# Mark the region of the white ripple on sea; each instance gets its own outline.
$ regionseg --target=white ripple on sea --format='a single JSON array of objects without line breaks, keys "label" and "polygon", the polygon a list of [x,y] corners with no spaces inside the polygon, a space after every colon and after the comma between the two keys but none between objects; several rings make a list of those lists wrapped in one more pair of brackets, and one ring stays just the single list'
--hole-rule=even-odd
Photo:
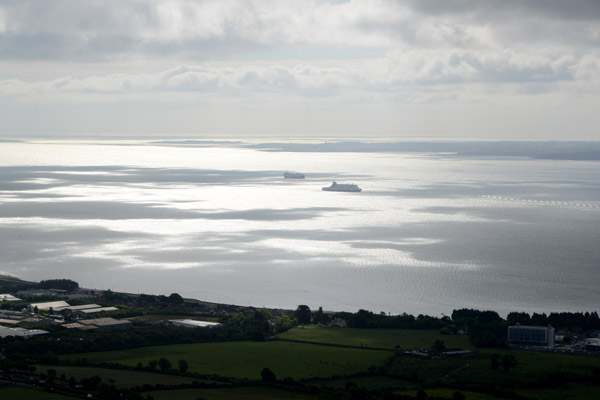
[{"label": "white ripple on sea", "polygon": [[[268,248],[275,254],[283,255],[275,259],[277,263],[289,265],[302,265],[297,260],[310,261],[339,260],[338,266],[373,267],[385,265],[392,265],[400,267],[425,268],[441,268],[457,270],[472,270],[478,268],[477,264],[469,263],[431,262],[414,258],[412,252],[400,250],[391,246],[399,244],[389,241],[390,247],[385,248],[380,246],[383,242],[377,241],[378,246],[370,248],[367,241],[327,241],[273,238],[259,241],[256,245]],[[420,240],[420,244],[430,244],[440,242],[437,240]],[[362,247],[354,247],[357,242]],[[418,244],[412,240],[411,244]]]},{"label": "white ripple on sea", "polygon": [[505,205],[517,207],[548,207],[572,210],[598,212],[600,211],[600,201],[571,201],[549,200],[530,199],[488,195],[483,195],[476,198],[479,201],[498,203]]}]

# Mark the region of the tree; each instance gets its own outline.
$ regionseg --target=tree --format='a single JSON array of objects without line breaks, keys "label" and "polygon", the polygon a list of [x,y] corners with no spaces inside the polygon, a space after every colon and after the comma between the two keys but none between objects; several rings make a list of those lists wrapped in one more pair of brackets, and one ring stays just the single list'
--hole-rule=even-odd
[{"label": "tree", "polygon": [[517,363],[516,359],[514,355],[513,355],[508,354],[501,357],[500,362],[505,372],[508,372],[510,368],[514,367]]},{"label": "tree", "polygon": [[499,366],[500,355],[498,354],[493,354],[490,360],[491,362],[491,369],[493,370],[497,370]]},{"label": "tree", "polygon": [[48,369],[46,377],[46,379],[48,383],[52,383],[56,378],[57,373],[55,369]]},{"label": "tree", "polygon": [[276,381],[276,377],[273,371],[266,367],[262,369],[261,374],[261,378],[262,382],[274,382]]},{"label": "tree", "polygon": [[299,305],[296,311],[295,312],[295,316],[297,319],[299,324],[310,324],[311,320],[311,312],[310,308],[306,305]]},{"label": "tree", "polygon": [[102,380],[103,379],[96,375],[89,378],[83,378],[81,381],[82,386],[86,388],[95,390],[102,381]]},{"label": "tree", "polygon": [[455,391],[452,397],[453,400],[465,400],[465,395],[461,392],[457,391],[456,393]]},{"label": "tree", "polygon": [[161,357],[158,361],[158,365],[161,370],[164,371],[165,371],[171,368],[172,365],[170,361],[164,357]]},{"label": "tree", "polygon": [[150,360],[148,363],[149,368],[153,370],[157,368],[158,364],[159,363],[155,360]]},{"label": "tree", "polygon": [[44,289],[58,289],[70,291],[74,291],[79,288],[79,284],[76,282],[69,279],[52,279],[48,280],[43,280],[39,282],[38,287]]},{"label": "tree", "polygon": [[285,314],[275,322],[275,331],[278,333],[286,331],[292,328],[294,324],[294,323],[287,314]]},{"label": "tree", "polygon": [[182,359],[178,361],[178,367],[181,372],[184,373],[188,370],[189,366],[187,361]]},{"label": "tree", "polygon": [[446,348],[445,343],[441,340],[437,339],[434,343],[431,348],[431,352],[435,354],[438,354],[446,350]]},{"label": "tree", "polygon": [[[257,311],[261,314],[261,318],[264,320],[270,320],[273,318],[272,313],[269,309],[263,307],[258,310]],[[256,317],[256,312],[255,314],[255,319]]]},{"label": "tree", "polygon": [[323,308],[321,307],[320,306],[317,312],[314,317],[315,317],[315,322],[319,324],[325,324],[329,322],[330,318],[328,315],[323,312]]},{"label": "tree", "polygon": [[176,304],[180,304],[184,302],[182,296],[177,293],[172,293],[168,298],[168,302],[171,303]]}]

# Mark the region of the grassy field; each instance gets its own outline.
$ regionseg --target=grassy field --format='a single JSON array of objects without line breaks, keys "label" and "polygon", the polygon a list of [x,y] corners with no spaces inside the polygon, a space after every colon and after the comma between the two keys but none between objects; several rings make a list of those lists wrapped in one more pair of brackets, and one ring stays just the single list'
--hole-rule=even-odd
[{"label": "grassy field", "polygon": [[[569,377],[577,379],[591,377],[592,369],[600,367],[600,358],[595,358],[556,354],[500,350],[485,350],[472,355],[455,358],[427,360],[409,357],[403,357],[394,368],[394,373],[407,374],[416,374],[422,379],[429,383],[440,381],[445,382],[479,382],[488,384],[501,384],[516,380],[528,383],[535,383],[554,375],[561,377]],[[497,370],[491,370],[490,353],[497,353],[501,355],[508,354],[515,356],[517,363],[516,367],[512,368],[508,372],[504,372],[501,368]]]},{"label": "grassy field", "polygon": [[527,390],[517,390],[516,393],[522,396],[535,399],[544,400],[595,400],[600,399],[600,387],[584,384],[573,384],[569,385],[565,385],[561,387],[547,389]]},{"label": "grassy field", "polygon": [[[113,384],[118,388],[129,388],[135,386],[146,384],[156,385],[154,384],[176,385],[190,383],[195,380],[200,381],[203,380],[187,377],[174,376],[145,372],[117,370],[102,368],[67,366],[45,366],[37,365],[35,370],[39,373],[46,373],[48,369],[53,369],[57,371],[57,378],[64,374],[67,380],[72,377],[79,381],[84,378],[89,378],[93,376],[100,376],[105,382]],[[205,382],[211,382],[213,381],[202,381]]]},{"label": "grassy field", "polygon": [[328,343],[342,345],[393,349],[397,346],[405,350],[409,350],[415,347],[428,348],[438,339],[444,341],[447,348],[455,348],[474,349],[467,336],[449,335],[442,335],[436,330],[387,329],[362,329],[340,328],[318,328],[314,326],[308,326],[306,327],[298,327],[277,335],[278,338],[323,343]]},{"label": "grassy field", "polygon": [[348,382],[352,382],[358,387],[370,390],[379,390],[389,388],[395,388],[398,390],[417,390],[421,387],[415,383],[391,377],[381,376],[366,376],[351,379],[345,378],[321,380],[312,380],[308,382],[309,384],[321,387],[330,388],[344,388]]},{"label": "grassy field", "polygon": [[319,397],[310,395],[279,390],[270,388],[244,387],[245,388],[222,389],[191,389],[167,391],[156,391],[143,394],[149,394],[156,400],[196,400],[200,399],[213,400],[282,400],[286,399],[301,400],[315,400]]},{"label": "grassy field", "polygon": [[179,359],[185,359],[189,364],[189,371],[205,374],[216,374],[222,376],[255,379],[259,379],[261,370],[265,367],[270,368],[278,378],[292,377],[296,379],[350,374],[366,370],[370,365],[380,365],[392,354],[388,351],[363,350],[278,341],[269,342],[236,342],[157,346],[109,352],[77,354],[61,357],[65,359],[87,358],[90,362],[114,362],[134,366],[139,362],[145,365],[151,360],[156,360],[161,357],[167,357],[175,366]]},{"label": "grassy field", "polygon": [[[466,391],[459,391],[465,396],[465,400],[490,400],[501,399],[501,398],[488,395],[489,394],[484,394]],[[452,398],[453,394],[458,391],[451,389],[428,389],[424,391],[429,395],[427,396],[435,397],[439,397]],[[407,394],[413,396],[417,396],[417,390],[412,390],[408,391],[395,392],[401,394]]]},{"label": "grassy field", "polygon": [[[483,379],[496,380],[501,378],[498,371],[492,371],[490,367],[490,355],[496,353],[501,355],[510,354],[515,356],[518,364],[503,376],[523,379],[540,377],[555,373],[574,376],[589,376],[591,369],[600,367],[600,358],[586,357],[563,354],[500,349],[476,349],[474,354],[465,357],[434,360],[425,360],[405,357],[403,362],[407,371],[414,370],[418,373],[430,376],[433,381],[442,379],[450,373],[450,378],[465,378],[477,376]],[[428,348],[437,339],[444,341],[447,348],[458,347],[466,349],[474,349],[467,336],[449,335],[440,335],[437,331],[423,330],[405,330],[320,328],[312,326],[296,328],[278,335],[279,338],[314,342],[356,346],[387,348],[393,349],[397,344],[403,349],[410,349],[414,347]],[[466,364],[470,364],[470,368],[466,368],[457,372],[452,372]]]},{"label": "grassy field", "polygon": [[77,400],[77,397],[65,396],[39,390],[17,387],[9,387],[7,388],[0,388],[0,399],[13,400]]}]

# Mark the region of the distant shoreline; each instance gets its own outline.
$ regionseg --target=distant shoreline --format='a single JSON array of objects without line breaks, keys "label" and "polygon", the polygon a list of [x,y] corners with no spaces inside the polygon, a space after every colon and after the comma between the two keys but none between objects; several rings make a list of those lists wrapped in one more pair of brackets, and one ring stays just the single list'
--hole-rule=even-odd
[{"label": "distant shoreline", "polygon": [[[209,301],[193,298],[182,298],[188,302],[195,302],[208,305],[215,305],[233,307],[245,309],[249,308],[254,309],[267,308],[265,309],[289,312],[295,311],[293,308],[288,308],[248,305],[234,304]],[[108,289],[85,288],[81,287],[77,290],[84,292],[86,291],[98,293],[94,296],[100,296],[105,292],[110,291],[114,293],[131,297],[138,297],[143,294],[156,295],[151,293],[134,293],[115,291]],[[20,278],[8,275],[0,275],[0,281],[14,281],[29,284],[36,284],[40,282],[27,281]],[[556,313],[573,313],[600,312],[600,310],[588,309],[586,310],[558,310],[552,312]],[[506,316],[496,310],[473,308],[474,310],[487,311],[492,311],[498,313],[502,318],[506,318]],[[327,314],[331,314],[341,312],[349,312],[351,311],[337,310],[324,310],[322,311]],[[453,310],[468,308],[466,307],[457,306],[450,310],[447,315],[451,314]],[[395,316],[406,314],[407,313],[402,313],[394,314],[388,313],[388,315]],[[514,310],[510,312],[525,312],[520,310]],[[425,316],[431,316],[427,314],[421,314]],[[531,313],[536,313],[536,311],[532,311]],[[373,312],[373,310],[365,310],[369,311]]]},{"label": "distant shoreline", "polygon": [[[517,141],[513,140],[499,141],[429,140],[430,141],[390,140],[388,138],[370,139],[315,138],[311,137],[291,139],[286,141],[273,141],[271,137],[255,138],[250,137],[214,138],[185,138],[175,137],[171,138],[159,137],[103,137],[83,136],[85,137],[44,138],[44,137],[24,139],[0,139],[0,142],[11,143],[27,143],[27,140],[41,140],[55,142],[93,141],[100,145],[141,145],[175,147],[219,147],[249,149],[271,152],[362,153],[429,153],[436,155],[459,157],[521,157],[533,159],[581,161],[600,161],[600,141]],[[125,143],[133,140],[137,143]]]}]

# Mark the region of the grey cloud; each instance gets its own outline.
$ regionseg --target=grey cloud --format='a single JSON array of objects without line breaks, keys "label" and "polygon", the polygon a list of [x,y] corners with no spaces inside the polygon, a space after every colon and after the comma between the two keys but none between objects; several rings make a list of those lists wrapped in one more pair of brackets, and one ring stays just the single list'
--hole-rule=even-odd
[{"label": "grey cloud", "polygon": [[[429,35],[413,37],[414,41],[406,37],[407,42],[416,44],[437,43],[453,43],[459,47],[471,47],[475,49],[484,47],[497,48],[522,48],[534,50],[539,46],[550,47],[588,49],[584,51],[593,51],[600,41],[598,22],[600,18],[600,4],[594,0],[561,1],[561,0],[540,1],[498,0],[487,1],[459,0],[442,1],[432,0],[418,1],[412,0],[409,7],[416,12],[416,20],[424,19],[429,26]],[[474,47],[480,37],[489,36]]]},{"label": "grey cloud", "polygon": [[77,1],[67,0],[40,3],[22,0],[5,2],[0,7],[0,51],[4,59],[78,60],[83,61],[149,57],[195,60],[232,59],[262,51],[278,52],[282,47],[297,47],[297,52],[312,52],[318,58],[327,58],[319,47],[377,48],[388,49],[401,45],[485,48],[499,44],[503,47],[527,43],[546,42],[578,47],[589,47],[600,40],[596,23],[600,16],[598,1],[593,0],[563,1],[457,1],[369,2],[354,1],[334,6],[326,2],[306,1],[301,4],[291,1],[255,2],[224,2],[214,1],[192,2]]},{"label": "grey cloud", "polygon": [[[0,81],[0,93],[6,98],[61,98],[76,95],[83,99],[109,98],[122,99],[125,95],[138,96],[142,94],[157,99],[167,93],[196,92],[200,94],[216,94],[223,98],[237,98],[241,95],[256,95],[260,93],[274,93],[297,96],[336,96],[350,89],[364,93],[397,93],[399,89],[412,90],[418,86],[446,84],[480,83],[489,84],[508,83],[533,84],[563,82],[594,82],[600,79],[600,55],[589,54],[579,55],[572,52],[502,50],[504,51],[448,49],[391,50],[383,60],[372,60],[369,64],[339,66],[293,65],[247,65],[241,66],[185,65],[154,74],[116,74],[89,76],[85,78],[64,77],[52,80],[26,81],[14,79]],[[560,89],[548,85],[544,91],[554,91]]]},{"label": "grey cloud", "polygon": [[445,1],[435,0],[408,0],[412,8],[428,15],[444,15],[448,14],[475,15],[483,19],[504,19],[509,15],[527,17],[533,14],[538,15],[542,14],[559,19],[573,19],[594,20],[600,18],[600,3],[595,0],[573,0],[569,1],[555,0],[531,0],[527,1],[515,0],[489,0],[485,1],[469,0],[449,0]]}]

